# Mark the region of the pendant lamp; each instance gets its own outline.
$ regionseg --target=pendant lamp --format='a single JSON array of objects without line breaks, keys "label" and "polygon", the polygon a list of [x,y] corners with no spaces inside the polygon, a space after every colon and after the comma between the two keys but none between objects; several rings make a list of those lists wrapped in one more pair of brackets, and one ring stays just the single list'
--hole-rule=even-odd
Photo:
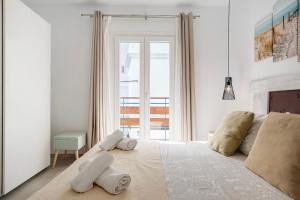
[{"label": "pendant lamp", "polygon": [[235,95],[232,82],[232,78],[229,73],[230,71],[230,18],[231,0],[229,0],[228,9],[228,69],[227,67],[228,71],[227,77],[225,77],[225,86],[223,94],[223,100],[235,100]]}]

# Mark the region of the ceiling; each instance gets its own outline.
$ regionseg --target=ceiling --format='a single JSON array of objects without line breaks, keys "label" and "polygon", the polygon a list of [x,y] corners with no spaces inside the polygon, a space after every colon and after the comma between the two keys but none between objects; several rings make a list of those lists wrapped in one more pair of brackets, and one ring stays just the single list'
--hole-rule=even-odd
[{"label": "ceiling", "polygon": [[206,7],[217,6],[226,6],[228,0],[25,0],[23,1],[32,4],[49,4],[47,5],[54,4],[62,5],[81,4],[88,4],[108,6],[202,6]]}]

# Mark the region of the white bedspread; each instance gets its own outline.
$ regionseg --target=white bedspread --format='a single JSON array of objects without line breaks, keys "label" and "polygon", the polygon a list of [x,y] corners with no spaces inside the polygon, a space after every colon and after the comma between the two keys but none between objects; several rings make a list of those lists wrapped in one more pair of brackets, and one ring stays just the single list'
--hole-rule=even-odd
[{"label": "white bedspread", "polygon": [[174,200],[286,200],[290,199],[289,197],[269,184],[246,168],[243,162],[246,158],[244,155],[240,154],[235,155],[232,157],[225,157],[209,149],[206,143],[194,142],[193,143],[183,144],[179,144],[161,143],[160,147],[162,160],[164,166],[167,186],[169,199]]}]

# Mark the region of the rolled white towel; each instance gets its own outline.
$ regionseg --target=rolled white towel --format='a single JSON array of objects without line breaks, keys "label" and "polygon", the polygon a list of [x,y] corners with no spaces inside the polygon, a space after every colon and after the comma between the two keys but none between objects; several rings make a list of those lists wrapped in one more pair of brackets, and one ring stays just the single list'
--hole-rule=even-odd
[{"label": "rolled white towel", "polygon": [[112,134],[107,136],[104,140],[104,141],[100,143],[100,146],[99,144],[101,150],[108,151],[113,150],[116,146],[122,139],[124,136],[123,132],[120,130],[115,130]]},{"label": "rolled white towel", "polygon": [[[131,176],[130,178],[129,174],[123,172],[115,169],[111,167],[109,167],[93,182],[97,184],[97,185],[101,187],[106,191],[112,194],[119,194],[125,190],[129,187],[131,180]],[[79,166],[79,171],[81,171],[85,169],[89,164],[90,161],[86,161]]]},{"label": "rolled white towel", "polygon": [[84,169],[80,171],[80,172],[70,183],[73,190],[81,193],[86,192],[92,188],[93,187],[93,183],[97,178],[100,175],[113,163],[113,156],[112,156],[106,152],[101,152],[99,156],[98,156],[93,160],[88,163]]},{"label": "rolled white towel", "polygon": [[132,138],[128,138],[127,137],[123,138],[117,145],[117,148],[123,150],[128,151],[132,150],[136,147],[137,143],[137,140]]},{"label": "rolled white towel", "polygon": [[119,194],[124,191],[128,188],[131,181],[131,176],[130,178],[129,174],[123,172],[115,169],[111,167],[110,167],[102,173],[95,181],[95,183],[103,188],[103,189],[112,194]]}]

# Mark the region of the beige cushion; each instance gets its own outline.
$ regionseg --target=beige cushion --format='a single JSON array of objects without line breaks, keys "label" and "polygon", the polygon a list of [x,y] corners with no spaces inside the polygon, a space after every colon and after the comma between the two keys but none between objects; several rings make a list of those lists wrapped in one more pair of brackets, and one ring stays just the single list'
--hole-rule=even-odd
[{"label": "beige cushion", "polygon": [[240,151],[246,155],[249,155],[249,153],[251,150],[255,140],[258,132],[263,122],[263,121],[267,115],[262,115],[255,117],[255,118],[250,129],[248,131],[247,135],[243,141],[242,142],[241,146],[239,148]]},{"label": "beige cushion", "polygon": [[259,131],[253,147],[245,163],[247,168],[248,168],[256,174],[260,176],[272,185],[286,193],[291,197],[295,199],[300,199],[300,115],[286,114],[274,113],[270,113],[263,123]]},{"label": "beige cushion", "polygon": [[252,124],[254,116],[254,113],[248,112],[237,111],[229,114],[225,117],[220,126],[216,131],[213,137],[209,142],[209,146],[214,150],[226,156],[231,156],[238,148],[245,137],[247,133],[248,130]]}]

